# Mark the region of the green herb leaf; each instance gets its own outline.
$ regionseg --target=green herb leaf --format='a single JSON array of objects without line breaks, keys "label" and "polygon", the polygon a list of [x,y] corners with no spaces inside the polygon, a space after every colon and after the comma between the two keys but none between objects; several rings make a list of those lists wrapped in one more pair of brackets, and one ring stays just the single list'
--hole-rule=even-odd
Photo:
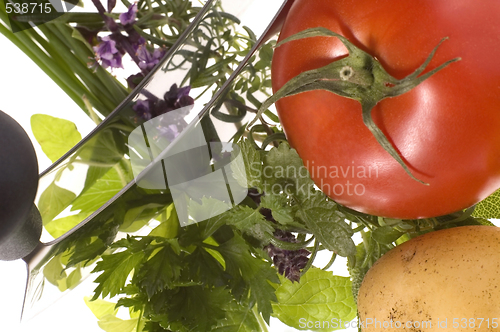
[{"label": "green herb leaf", "polygon": [[92,273],[103,271],[101,275],[94,281],[99,284],[94,291],[94,295],[92,299],[93,300],[97,299],[101,294],[103,298],[108,295],[112,297],[120,293],[131,271],[137,267],[142,262],[145,257],[145,253],[143,251],[133,252],[130,250],[125,250],[125,251],[102,257],[102,261],[99,261]]},{"label": "green herb leaf", "polygon": [[88,214],[76,214],[78,215],[73,215],[53,220],[44,225],[45,230],[54,238],[58,238],[73,228],[86,218]]},{"label": "green herb leaf", "polygon": [[155,203],[149,203],[136,207],[130,208],[125,214],[123,222],[120,226],[120,231],[133,233],[137,231],[147,224],[151,219],[157,215],[159,208],[163,207],[163,205]]},{"label": "green herb leaf", "polygon": [[93,185],[76,198],[71,209],[72,211],[81,210],[80,213],[91,213],[95,211],[120,191],[123,187],[123,183],[119,174],[115,168],[110,168],[103,176],[95,181]]},{"label": "green herb leaf", "polygon": [[55,181],[47,187],[41,195],[38,203],[38,207],[44,224],[48,224],[50,222],[65,209],[72,203],[76,196],[73,192],[58,186]]},{"label": "green herb leaf", "polygon": [[251,302],[256,302],[258,311],[261,313],[267,323],[272,312],[272,302],[276,302],[275,290],[271,283],[276,284],[280,282],[275,269],[267,262],[258,257],[253,256],[250,251],[250,247],[241,236],[235,234],[233,238],[219,246],[219,250],[223,257],[226,263],[226,270],[232,277],[230,283],[233,295],[240,301],[249,291]]},{"label": "green herb leaf", "polygon": [[276,221],[283,225],[291,224],[295,223],[294,220],[294,212],[291,206],[288,205],[287,198],[285,195],[275,195],[269,194],[271,195],[266,195],[261,198],[260,207],[266,208],[271,210],[272,216]]},{"label": "green herb leaf", "polygon": [[209,332],[252,332],[261,331],[261,328],[253,310],[246,305],[240,305],[233,300],[225,309],[226,311],[226,315],[225,319],[219,321],[218,325]]},{"label": "green herb leaf", "polygon": [[117,314],[118,310],[116,307],[116,303],[111,302],[99,299],[92,301],[91,301],[90,297],[85,296],[84,299],[85,303],[96,317],[96,318],[100,320],[101,319],[108,315],[113,315],[113,316]]},{"label": "green herb leaf", "polygon": [[44,266],[43,271],[44,277],[52,284],[56,286],[58,285],[59,281],[60,280],[66,278],[67,276],[66,272],[64,270],[63,266],[61,262],[61,255],[58,255],[54,257]]},{"label": "green herb leaf", "polygon": [[235,227],[242,232],[252,236],[257,239],[265,241],[269,236],[272,236],[274,229],[271,225],[259,211],[251,208],[247,206],[237,206],[225,213],[226,224],[231,225]]},{"label": "green herb leaf", "polygon": [[377,242],[381,244],[390,244],[394,242],[404,234],[396,229],[390,226],[384,226],[382,227],[376,228],[372,233],[372,238]]},{"label": "green herb leaf", "polygon": [[142,265],[141,269],[136,272],[137,276],[137,280],[136,282],[141,288],[145,289],[147,295],[150,299],[155,293],[171,286],[171,284],[179,278],[181,271],[181,261],[177,253],[170,247],[170,242],[177,241],[173,239],[165,242],[165,246],[158,251]]},{"label": "green herb leaf", "polygon": [[163,328],[169,331],[204,332],[209,331],[216,326],[219,321],[225,318],[225,312],[224,307],[233,300],[229,292],[225,287],[208,288],[198,285],[195,286],[181,287],[175,290],[170,290],[163,292],[157,300],[163,302],[158,308],[159,312],[152,316],[153,320],[158,320]]},{"label": "green herb leaf", "polygon": [[74,123],[64,119],[58,118],[43,114],[34,114],[31,118],[31,125],[34,136],[44,152],[51,161],[55,162],[78,143],[82,138]]},{"label": "green herb leaf", "polygon": [[103,330],[107,332],[133,332],[137,326],[138,318],[131,319],[127,320],[123,320],[111,315],[107,315],[109,316],[104,317],[100,320],[98,322],[99,327]]},{"label": "green herb leaf", "polygon": [[337,210],[320,207],[317,207],[299,211],[299,215],[304,221],[307,227],[311,230],[314,235],[323,245],[327,249],[335,252],[339,255],[344,257],[353,256],[356,254],[356,247],[351,237],[353,232],[349,225],[344,220],[342,216],[337,214]]},{"label": "green herb leaf", "polygon": [[[357,310],[352,294],[350,280],[346,277],[334,276],[332,272],[323,270],[316,268],[311,268],[303,275],[298,283],[294,283],[285,278],[281,277],[282,284],[276,288],[276,294],[279,303],[273,304],[273,315],[286,324],[300,330],[325,331],[331,331],[342,328],[340,321],[344,322],[348,322],[355,318]],[[329,327],[322,324],[326,321],[329,321]],[[337,327],[334,323],[338,323]]]},{"label": "green herb leaf", "polygon": [[185,258],[186,267],[189,273],[189,278],[192,280],[200,280],[204,285],[213,286],[219,285],[226,281],[223,279],[224,272],[223,265],[213,256],[218,254],[223,261],[223,258],[217,250],[209,249],[214,254],[212,254],[203,248],[197,247],[194,251]]}]

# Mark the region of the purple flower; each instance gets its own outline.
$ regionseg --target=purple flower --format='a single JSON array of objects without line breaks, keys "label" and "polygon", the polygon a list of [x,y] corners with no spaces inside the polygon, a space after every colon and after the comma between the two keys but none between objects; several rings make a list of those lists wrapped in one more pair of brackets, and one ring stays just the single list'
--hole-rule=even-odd
[{"label": "purple flower", "polygon": [[174,109],[183,108],[181,107],[189,106],[194,104],[194,100],[189,94],[191,87],[187,86],[180,88],[175,84],[173,84],[170,89],[170,90],[165,93],[164,98],[166,105],[165,105],[169,110]]},{"label": "purple flower", "polygon": [[151,109],[151,101],[149,100],[139,100],[134,104],[133,109],[139,117],[146,120],[150,120],[152,118]]},{"label": "purple flower", "polygon": [[140,61],[138,65],[141,69],[142,70],[148,71],[148,72],[154,68],[156,64],[158,64],[165,53],[165,51],[161,49],[156,49],[151,53],[144,44],[139,46],[137,51],[137,55]]},{"label": "purple flower", "polygon": [[[194,99],[189,96],[190,86],[178,88],[177,84],[173,84],[169,90],[165,94],[163,99],[155,99],[141,100],[137,101],[133,108],[137,115],[139,117],[145,120],[149,120],[162,114],[188,106],[194,105]],[[183,114],[178,114],[181,116],[186,115],[188,111],[187,109]]]},{"label": "purple flower", "polygon": [[136,18],[137,8],[137,4],[132,4],[128,9],[128,11],[124,13],[121,13],[119,16],[120,23],[123,25],[133,24],[135,22]]},{"label": "purple flower", "polygon": [[101,42],[96,46],[93,47],[97,57],[101,60],[101,65],[105,68],[111,67],[112,68],[123,68],[122,63],[122,54],[118,50],[116,46],[116,42],[108,36],[101,37]]}]

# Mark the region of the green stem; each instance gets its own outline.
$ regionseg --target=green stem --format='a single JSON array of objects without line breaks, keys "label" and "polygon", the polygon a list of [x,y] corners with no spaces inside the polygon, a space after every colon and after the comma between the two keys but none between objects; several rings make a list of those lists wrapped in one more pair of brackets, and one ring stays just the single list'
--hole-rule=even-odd
[{"label": "green stem", "polygon": [[461,60],[461,58],[455,58],[445,62],[436,68],[420,76],[432,59],[440,45],[447,38],[443,38],[440,42],[431,52],[423,64],[416,69],[412,74],[400,80],[393,77],[385,70],[377,59],[354,45],[341,35],[322,27],[304,30],[281,41],[277,46],[299,39],[319,36],[324,37],[334,37],[339,39],[348,50],[348,56],[320,68],[303,72],[291,79],[261,105],[255,119],[249,123],[249,128],[269,106],[281,98],[294,95],[313,90],[324,90],[360,102],[362,109],[363,122],[373,135],[379,144],[397,161],[411,178],[425,185],[427,184],[414,176],[400,154],[383,132],[374,122],[371,112],[374,106],[383,99],[398,96],[411,90],[427,79],[453,62]]},{"label": "green stem", "polygon": [[332,266],[336,259],[337,255],[335,252],[332,252],[332,255],[330,260],[324,268],[323,266],[323,270],[327,270]]},{"label": "green stem", "polygon": [[256,306],[254,305],[252,309],[252,311],[258,322],[259,323],[260,331],[264,332],[268,332],[267,324],[265,322],[263,318],[259,313],[257,310]]},{"label": "green stem", "polygon": [[[80,107],[87,113],[85,105],[82,99],[83,92],[80,87],[76,84],[74,78],[68,75],[58,67],[51,58],[46,55],[25,33],[25,31],[19,32],[15,35],[9,30],[0,24],[0,32],[5,36],[35,63],[43,71]],[[1,17],[2,12],[0,12]]]},{"label": "green stem", "polygon": [[310,256],[308,261],[306,265],[301,272],[301,276],[305,274],[312,266],[313,263],[320,248],[320,242],[317,240],[315,240],[314,248],[312,250],[311,256]]}]

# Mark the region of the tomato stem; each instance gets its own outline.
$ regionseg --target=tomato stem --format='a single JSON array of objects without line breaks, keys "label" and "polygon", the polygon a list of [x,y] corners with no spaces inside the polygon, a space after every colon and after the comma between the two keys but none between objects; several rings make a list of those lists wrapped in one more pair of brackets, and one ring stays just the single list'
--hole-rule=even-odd
[{"label": "tomato stem", "polygon": [[285,39],[278,43],[277,47],[294,40],[311,37],[322,36],[336,37],[343,43],[348,50],[348,56],[317,69],[306,71],[292,78],[273,95],[264,102],[258,111],[255,119],[247,125],[251,126],[262,113],[271,105],[281,98],[313,90],[325,90],[341,96],[359,101],[362,107],[363,122],[378,142],[404,169],[411,178],[425,185],[429,184],[418,179],[413,175],[402,157],[380,128],[374,122],[371,111],[376,104],[386,98],[399,96],[409,91],[431,76],[454,62],[461,60],[460,58],[455,58],[445,62],[436,68],[420,76],[434,56],[441,43],[449,38],[444,37],[431,52],[423,64],[412,73],[403,79],[399,80],[388,74],[379,61],[369,54],[355,46],[345,37],[323,27],[318,27],[304,30]]}]

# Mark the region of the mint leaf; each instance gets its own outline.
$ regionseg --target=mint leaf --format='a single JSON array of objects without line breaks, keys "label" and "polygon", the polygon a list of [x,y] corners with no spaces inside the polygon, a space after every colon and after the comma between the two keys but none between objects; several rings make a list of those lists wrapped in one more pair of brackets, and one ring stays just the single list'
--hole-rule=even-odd
[{"label": "mint leaf", "polygon": [[482,201],[477,204],[474,211],[472,215],[477,218],[492,219],[500,219],[500,190],[497,190],[492,194]]},{"label": "mint leaf", "polygon": [[94,295],[92,299],[93,300],[97,299],[101,294],[103,298],[108,295],[112,297],[119,294],[132,270],[136,268],[141,263],[145,257],[145,251],[132,252],[131,250],[124,250],[126,251],[103,256],[101,261],[98,262],[92,273],[103,271],[101,275],[96,278],[95,282],[99,284],[94,291]]},{"label": "mint leaf", "polygon": [[115,195],[123,188],[124,184],[118,172],[115,168],[110,168],[103,176],[95,181],[93,185],[77,197],[73,203],[71,211],[81,210],[81,213],[91,213],[95,211]]},{"label": "mint leaf", "polygon": [[336,209],[333,210],[321,207],[316,207],[305,210],[300,209],[298,215],[302,218],[309,229],[314,235],[323,245],[327,249],[335,252],[339,255],[345,257],[354,256],[356,253],[356,247],[352,238],[353,232],[349,225],[346,223],[341,215],[336,213]]},{"label": "mint leaf", "polygon": [[[343,328],[339,321],[348,322],[355,318],[357,309],[352,295],[350,279],[346,277],[334,276],[332,272],[323,270],[316,268],[311,268],[303,275],[298,283],[294,283],[281,276],[281,285],[277,287],[276,292],[278,303],[273,304],[273,316],[279,318],[283,323],[300,330],[325,331],[331,331]],[[323,328],[323,324],[327,320],[330,324],[330,328]],[[320,322],[321,325],[315,327],[315,322]],[[338,322],[338,326],[334,327],[334,322]],[[307,322],[311,322],[308,327]]]},{"label": "mint leaf", "polygon": [[73,192],[63,188],[59,187],[54,181],[47,187],[41,195],[38,204],[38,208],[42,217],[44,225],[50,222],[65,209],[72,203],[76,196]]},{"label": "mint leaf", "polygon": [[82,138],[75,125],[73,122],[43,114],[34,114],[31,118],[31,127],[34,135],[37,141],[40,145],[43,151],[52,162],[55,162],[77,144]]},{"label": "mint leaf", "polygon": [[284,195],[269,195],[265,194],[267,195],[261,197],[260,207],[265,208],[271,210],[272,217],[279,223],[283,225],[291,224],[295,224],[294,217],[294,212],[291,206],[288,205],[287,197]]},{"label": "mint leaf", "polygon": [[260,193],[262,190],[261,178],[262,172],[262,164],[259,152],[254,148],[248,140],[244,140],[239,143],[241,159],[237,158],[238,155],[233,156],[234,160],[231,164],[231,168],[233,176],[242,187],[249,188],[258,188]]}]

